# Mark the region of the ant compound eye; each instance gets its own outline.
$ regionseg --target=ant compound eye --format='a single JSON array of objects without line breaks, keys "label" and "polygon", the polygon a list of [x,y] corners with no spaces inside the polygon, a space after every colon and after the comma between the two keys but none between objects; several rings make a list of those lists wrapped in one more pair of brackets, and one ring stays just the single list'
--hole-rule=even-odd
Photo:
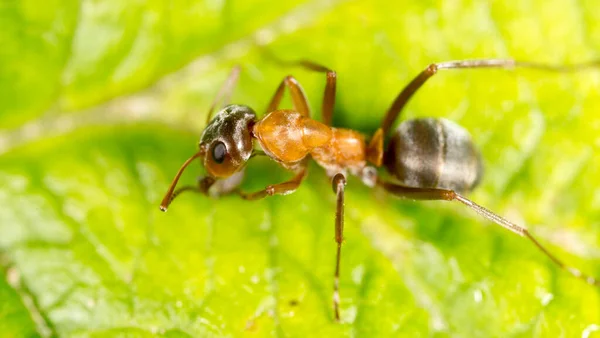
[{"label": "ant compound eye", "polygon": [[221,164],[224,161],[227,151],[226,147],[224,143],[219,141],[213,146],[212,151],[212,155],[213,159],[217,164]]}]

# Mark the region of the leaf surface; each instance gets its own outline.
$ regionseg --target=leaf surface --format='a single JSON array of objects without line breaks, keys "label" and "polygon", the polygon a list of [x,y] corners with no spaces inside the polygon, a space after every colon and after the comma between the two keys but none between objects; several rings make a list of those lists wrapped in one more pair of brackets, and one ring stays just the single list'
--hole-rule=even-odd
[{"label": "leaf surface", "polygon": [[[0,75],[0,255],[4,278],[0,280],[0,332],[7,336],[239,336],[546,336],[587,337],[600,327],[600,292],[557,268],[527,241],[487,222],[458,203],[402,201],[350,179],[346,198],[346,223],[341,276],[342,324],[333,323],[331,306],[335,249],[333,228],[335,197],[323,170],[312,164],[308,180],[293,194],[249,203],[231,195],[216,200],[192,194],[180,196],[165,215],[158,210],[159,201],[180,164],[194,152],[209,105],[234,63],[244,68],[232,101],[253,106],[261,115],[280,81],[292,72],[304,86],[318,120],[324,75],[277,66],[258,45],[287,60],[307,58],[337,70],[339,79],[334,124],[372,134],[398,91],[431,62],[465,58],[504,57],[555,64],[569,64],[596,59],[600,45],[600,17],[593,1],[525,1],[515,4],[473,1],[392,3],[384,1],[257,2],[170,2],[123,3],[118,1],[10,2],[0,5]],[[483,155],[486,171],[482,185],[470,196],[476,201],[530,229],[562,259],[591,275],[600,276],[600,230],[599,149],[600,69],[567,75],[520,69],[513,71],[489,70],[441,71],[420,90],[404,111],[403,119],[428,116],[449,118],[468,129]],[[244,188],[252,191],[290,176],[267,159],[255,158],[249,164]],[[181,180],[192,184],[200,170],[193,164]]]}]

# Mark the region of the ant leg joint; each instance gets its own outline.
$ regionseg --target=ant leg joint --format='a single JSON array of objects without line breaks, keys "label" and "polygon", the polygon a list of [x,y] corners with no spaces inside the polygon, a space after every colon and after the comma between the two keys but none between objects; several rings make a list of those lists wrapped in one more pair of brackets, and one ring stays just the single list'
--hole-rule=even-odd
[{"label": "ant leg joint", "polygon": [[284,82],[288,83],[292,82],[290,83],[297,83],[296,79],[292,75],[288,75],[284,78]]},{"label": "ant leg joint", "polygon": [[446,190],[442,192],[442,196],[444,200],[450,201],[454,200],[457,198],[457,194],[452,190]]},{"label": "ant leg joint", "polygon": [[334,193],[338,193],[338,191],[346,185],[346,180],[345,176],[341,173],[337,173],[332,179],[332,188]]},{"label": "ant leg joint", "polygon": [[437,73],[438,67],[438,65],[434,63],[432,64],[431,64],[426,68],[426,72],[430,75]]}]

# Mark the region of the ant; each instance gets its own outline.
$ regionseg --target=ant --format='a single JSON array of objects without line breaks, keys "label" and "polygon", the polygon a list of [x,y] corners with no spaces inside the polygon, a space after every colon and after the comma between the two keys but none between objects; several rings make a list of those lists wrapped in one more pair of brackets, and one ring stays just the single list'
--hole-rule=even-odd
[{"label": "ant", "polygon": [[[444,118],[417,118],[404,121],[392,133],[386,148],[383,140],[409,100],[423,84],[440,70],[490,68],[513,69],[518,67],[557,72],[573,72],[600,66],[600,61],[566,66],[556,66],[530,62],[521,62],[510,59],[477,59],[434,63],[423,70],[400,92],[387,111],[380,127],[368,141],[361,133],[353,130],[331,127],[335,99],[337,75],[335,71],[314,62],[303,60],[286,63],[327,75],[322,106],[322,123],[312,119],[307,99],[301,86],[293,76],[286,76],[277,89],[268,106],[266,115],[259,119],[250,107],[242,105],[225,105],[211,121],[211,116],[219,102],[227,102],[239,76],[240,68],[235,67],[218,93],[209,110],[206,127],[201,135],[198,152],[185,161],[174,178],[160,205],[161,211],[166,211],[173,199],[184,191],[194,191],[207,195],[237,193],[245,200],[256,200],[277,194],[284,195],[294,192],[306,177],[308,160],[312,158],[324,169],[331,180],[333,192],[336,196],[335,229],[335,241],[337,245],[333,289],[333,309],[335,320],[340,321],[339,275],[344,223],[344,195],[347,174],[358,176],[368,187],[380,187],[392,194],[404,199],[456,201],[463,204],[485,218],[529,240],[558,267],[592,285],[600,286],[600,281],[566,265],[537,240],[528,230],[477,204],[462,195],[474,189],[482,178],[483,168],[482,159],[468,132],[460,126]],[[243,177],[243,170],[248,160],[257,155],[266,155],[283,167],[293,172],[294,176],[286,182],[270,185],[259,191],[249,193],[238,189]],[[194,160],[200,158],[208,175],[199,179],[197,186],[187,186],[174,190],[185,168]],[[290,91],[294,109],[278,109],[286,87]],[[393,180],[381,178],[376,170],[384,165]],[[254,149],[256,143],[261,150]]]}]

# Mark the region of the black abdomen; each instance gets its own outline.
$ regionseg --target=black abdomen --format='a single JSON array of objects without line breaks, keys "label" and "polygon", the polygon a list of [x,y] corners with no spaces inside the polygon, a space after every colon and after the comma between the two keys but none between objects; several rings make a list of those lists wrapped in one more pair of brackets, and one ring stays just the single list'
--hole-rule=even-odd
[{"label": "black abdomen", "polygon": [[470,191],[479,183],[483,173],[483,168],[480,154],[473,144],[468,132],[457,124],[445,119],[424,118],[404,121],[398,127],[394,133],[384,155],[384,163],[390,173],[396,177],[402,184],[411,187],[451,189],[460,192]]}]

